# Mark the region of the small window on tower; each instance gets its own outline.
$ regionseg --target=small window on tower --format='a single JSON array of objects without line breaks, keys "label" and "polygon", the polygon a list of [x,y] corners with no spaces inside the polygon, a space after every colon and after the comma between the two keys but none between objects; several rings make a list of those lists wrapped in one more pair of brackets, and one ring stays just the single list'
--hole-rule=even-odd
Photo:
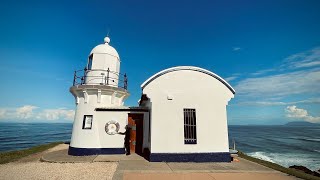
[{"label": "small window on tower", "polygon": [[92,68],[92,63],[93,55],[92,53],[89,57],[88,66],[88,70],[91,70]]},{"label": "small window on tower", "polygon": [[84,115],[83,124],[82,129],[91,129],[92,128],[92,124],[93,116],[91,115]]}]

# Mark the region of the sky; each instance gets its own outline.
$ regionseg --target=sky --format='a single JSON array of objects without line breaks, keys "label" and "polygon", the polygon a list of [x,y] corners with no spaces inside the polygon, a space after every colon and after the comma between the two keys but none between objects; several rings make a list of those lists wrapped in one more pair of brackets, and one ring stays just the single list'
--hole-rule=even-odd
[{"label": "sky", "polygon": [[0,5],[0,79],[1,85],[0,122],[72,122],[75,108],[75,101],[69,90],[72,84],[74,70],[85,68],[89,52],[97,45],[103,43],[103,39],[108,33],[111,40],[110,44],[119,52],[121,61],[121,72],[128,75],[130,97],[124,103],[129,106],[136,106],[141,94],[140,85],[152,75],[164,69],[175,66],[196,66],[212,71],[227,80],[236,91],[235,98],[230,101],[228,107],[228,123],[232,125],[242,125],[251,124],[264,125],[283,124],[294,121],[320,122],[320,0],[300,0],[218,1],[209,0],[185,1],[99,1],[95,0],[87,1],[80,0],[76,1],[11,1],[1,0]]}]

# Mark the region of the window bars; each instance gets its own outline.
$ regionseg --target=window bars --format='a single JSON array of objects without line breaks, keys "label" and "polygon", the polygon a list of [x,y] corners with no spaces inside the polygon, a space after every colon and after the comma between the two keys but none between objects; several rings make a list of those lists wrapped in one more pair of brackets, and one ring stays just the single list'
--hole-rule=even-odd
[{"label": "window bars", "polygon": [[184,143],[187,144],[197,144],[197,140],[196,125],[196,110],[194,109],[185,108],[184,111]]}]

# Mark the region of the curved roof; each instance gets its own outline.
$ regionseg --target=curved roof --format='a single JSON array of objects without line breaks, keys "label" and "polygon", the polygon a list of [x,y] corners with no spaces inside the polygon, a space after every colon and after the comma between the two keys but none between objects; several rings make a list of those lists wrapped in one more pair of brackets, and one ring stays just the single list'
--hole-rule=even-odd
[{"label": "curved roof", "polygon": [[108,54],[112,56],[117,57],[119,60],[119,55],[117,51],[113,47],[109,45],[110,39],[111,38],[105,37],[105,40],[104,38],[105,43],[103,44],[98,45],[92,49],[92,52],[91,50],[90,55],[94,53],[99,54]]},{"label": "curved roof", "polygon": [[187,70],[200,72],[208,75],[213,77],[218,80],[222,83],[234,94],[235,94],[235,90],[233,89],[229,83],[228,83],[222,78],[216,74],[212,72],[202,68],[191,66],[176,66],[178,67],[174,67],[163,70],[159,72],[152,76],[143,83],[142,82],[141,88],[143,89],[150,83],[157,78],[165,74],[176,71]]}]

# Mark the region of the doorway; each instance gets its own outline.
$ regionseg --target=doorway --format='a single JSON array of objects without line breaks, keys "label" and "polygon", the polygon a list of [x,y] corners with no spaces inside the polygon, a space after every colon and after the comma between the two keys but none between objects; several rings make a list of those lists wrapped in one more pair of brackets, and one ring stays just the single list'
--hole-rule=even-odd
[{"label": "doorway", "polygon": [[128,124],[131,128],[130,137],[130,153],[135,153],[141,155],[142,155],[143,143],[143,114],[131,113],[129,113],[128,116]]}]

